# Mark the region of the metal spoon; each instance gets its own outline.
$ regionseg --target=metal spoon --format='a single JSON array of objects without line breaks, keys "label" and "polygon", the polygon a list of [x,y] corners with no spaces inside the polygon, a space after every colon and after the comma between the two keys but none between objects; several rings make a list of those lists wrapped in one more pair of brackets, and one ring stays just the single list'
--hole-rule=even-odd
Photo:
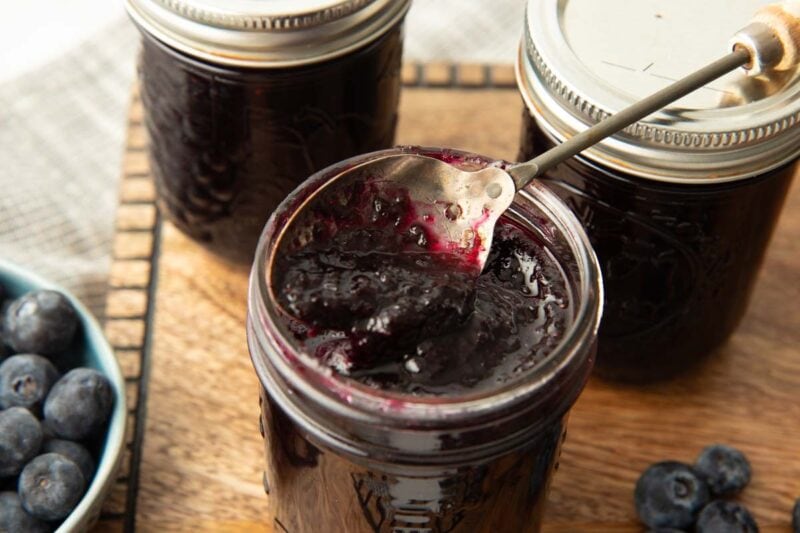
[{"label": "metal spoon", "polygon": [[[446,205],[445,216],[437,216],[425,224],[439,242],[448,243],[473,257],[478,268],[482,270],[488,256],[495,225],[502,214],[512,203],[516,192],[553,167],[589,147],[733,70],[742,66],[752,75],[793,68],[800,62],[800,0],[763,7],[752,23],[736,34],[732,40],[733,51],[729,54],[601,122],[531,160],[505,169],[490,167],[474,172],[464,171],[440,160],[420,155],[409,154],[386,156],[345,170],[304,202],[299,211],[306,210],[332,191],[357,181],[371,180],[372,182],[406,190],[415,205]],[[291,225],[303,216],[289,219],[279,239],[292,234]]]}]

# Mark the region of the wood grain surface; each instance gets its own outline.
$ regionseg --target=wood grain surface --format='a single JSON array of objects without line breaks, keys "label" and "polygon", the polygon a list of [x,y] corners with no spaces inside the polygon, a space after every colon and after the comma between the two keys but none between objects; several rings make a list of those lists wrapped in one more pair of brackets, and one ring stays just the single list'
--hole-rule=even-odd
[{"label": "wood grain surface", "polygon": [[[751,458],[755,477],[741,500],[752,509],[763,531],[789,531],[791,504],[800,494],[800,242],[800,185],[794,184],[744,322],[725,348],[698,371],[668,384],[645,387],[624,387],[592,379],[572,412],[560,466],[550,493],[545,522],[546,532],[640,532],[631,502],[635,478],[650,463],[664,459],[691,461],[705,444],[722,441],[740,447]],[[138,531],[197,532],[271,531],[261,479],[263,447],[258,430],[257,382],[247,352],[244,330],[247,272],[219,261],[165,222],[159,240],[154,320],[147,327],[152,328],[152,344],[135,517]],[[484,89],[483,69],[462,75],[472,84],[464,90],[439,87],[429,80],[403,92],[399,144],[445,145],[509,159],[515,158],[522,103],[514,90]],[[146,278],[146,261],[142,258],[154,236],[145,232],[119,249],[116,257],[128,257],[130,275]],[[115,294],[111,307],[142,309],[142,295],[136,292]],[[128,195],[152,194],[144,180],[129,187]],[[135,339],[140,333],[134,319],[124,327]],[[146,176],[146,160],[127,160]],[[102,523],[97,530],[119,531],[118,524]],[[143,135],[134,124],[128,141]],[[440,75],[452,81],[453,73],[445,68]],[[132,116],[140,112],[135,101]]]},{"label": "wood grain surface", "polygon": [[[116,229],[112,252],[113,258],[106,303],[104,327],[105,334],[115,353],[125,379],[128,413],[126,423],[126,446],[119,475],[105,503],[96,529],[103,531],[121,531],[133,529],[132,514],[135,508],[141,449],[139,445],[144,423],[143,409],[144,403],[139,401],[146,380],[143,376],[143,363],[147,341],[147,316],[150,310],[154,284],[152,264],[154,259],[155,231],[157,223],[157,211],[155,205],[155,192],[145,156],[145,139],[141,125],[141,107],[132,106],[128,118],[128,130],[117,214]],[[134,93],[133,100],[138,102],[138,94]]]}]

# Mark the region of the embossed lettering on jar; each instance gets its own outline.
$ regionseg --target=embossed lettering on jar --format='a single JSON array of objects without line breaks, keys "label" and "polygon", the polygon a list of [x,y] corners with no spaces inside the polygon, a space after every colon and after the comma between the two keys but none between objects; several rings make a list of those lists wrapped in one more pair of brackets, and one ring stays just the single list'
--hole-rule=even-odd
[{"label": "embossed lettering on jar", "polygon": [[[606,291],[604,319],[600,329],[597,371],[606,376],[627,381],[649,381],[669,378],[695,365],[722,345],[741,320],[800,155],[800,81],[797,70],[780,73],[771,80],[732,73],[552,170],[543,181],[569,204],[584,223],[600,260]],[[517,65],[518,84],[525,103],[520,159],[530,158],[725,53],[727,40],[749,21],[755,9],[769,1],[743,2],[710,1],[699,3],[686,0],[671,3],[579,0],[528,0],[525,33]]]},{"label": "embossed lettering on jar", "polygon": [[244,0],[237,14],[231,14],[223,1],[200,2],[196,0],[126,0],[128,11],[142,33],[139,79],[149,143],[150,162],[162,212],[186,234],[227,260],[249,265],[261,231],[270,213],[293,188],[313,172],[347,157],[393,145],[399,101],[403,19],[411,0],[359,0],[275,2]]},{"label": "embossed lettering on jar", "polygon": [[[304,199],[347,167],[402,151],[395,149],[353,158],[318,173],[300,187],[278,209],[266,227],[251,274],[247,342],[260,381],[270,507],[275,530],[306,533],[427,531],[434,533],[539,532],[547,490],[555,468],[569,410],[582,389],[592,367],[602,292],[598,264],[578,221],[552,192],[539,184],[518,196],[496,233],[490,265],[476,281],[474,297],[459,299],[465,265],[433,254],[437,244],[408,238],[407,228],[425,228],[400,194],[365,202],[364,190],[323,190],[336,198],[349,197],[348,210],[326,203],[311,218],[313,232],[306,226],[288,239],[288,249],[276,246],[282,228]],[[388,343],[363,343],[363,333],[346,325],[364,312],[381,314],[381,308],[401,312],[387,320]],[[495,162],[467,153],[435,150],[423,152],[470,171]],[[353,279],[362,298],[350,301],[335,293],[334,285]],[[429,281],[451,280],[444,293],[425,290],[425,283],[408,283],[409,275]],[[439,311],[450,304],[469,313],[464,321]],[[337,311],[319,314],[309,303],[321,305],[324,298]],[[381,258],[377,274],[370,280],[375,255]]]}]

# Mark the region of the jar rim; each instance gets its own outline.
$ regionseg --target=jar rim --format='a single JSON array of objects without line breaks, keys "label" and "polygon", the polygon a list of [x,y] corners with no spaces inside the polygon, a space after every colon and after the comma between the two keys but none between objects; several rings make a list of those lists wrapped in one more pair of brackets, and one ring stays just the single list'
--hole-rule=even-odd
[{"label": "jar rim", "polygon": [[[603,292],[599,264],[586,234],[576,217],[562,201],[545,186],[537,182],[520,194],[550,215],[550,219],[564,236],[575,259],[580,277],[577,283],[579,293],[572,297],[579,302],[573,322],[557,347],[523,377],[500,386],[475,393],[438,396],[418,396],[376,389],[339,374],[293,344],[275,306],[270,304],[274,299],[269,282],[270,253],[276,237],[282,229],[288,214],[307,194],[348,166],[377,157],[402,153],[417,153],[448,152],[468,157],[481,157],[464,152],[430,148],[402,147],[357,156],[317,172],[287,197],[270,218],[259,242],[250,279],[249,317],[262,323],[254,325],[255,342],[265,344],[264,329],[274,332],[272,348],[283,353],[273,355],[269,362],[294,390],[342,416],[365,420],[371,419],[406,426],[412,422],[419,427],[449,425],[467,416],[480,418],[503,412],[529,398],[557,376],[562,374],[596,337],[602,312]],[[251,348],[251,356],[262,384],[267,382],[264,365]],[[285,357],[287,348],[292,350],[292,362]]]},{"label": "jar rim", "polygon": [[140,29],[172,47],[190,56],[219,65],[250,68],[280,68],[314,64],[343,56],[373,41],[401,22],[409,9],[411,0],[345,0],[316,2],[316,7],[307,5],[288,7],[288,2],[279,3],[280,10],[271,9],[268,3],[243,1],[235,5],[189,0],[124,0],[128,15]]},{"label": "jar rim", "polygon": [[[663,5],[650,2],[634,5],[617,0],[607,6],[585,0],[527,0],[525,27],[516,62],[517,85],[529,111],[549,137],[560,143],[693,70],[725,53],[724,41],[717,43],[718,33],[734,32],[747,23],[747,16],[729,8],[711,33],[701,31],[709,13],[722,10],[722,0],[700,4],[687,0]],[[733,181],[760,175],[800,157],[800,68],[768,80],[754,79],[736,72],[691,94],[587,149],[582,155],[604,166],[643,178],[672,183],[705,184]],[[594,24],[598,10],[611,9],[609,24]],[[682,15],[690,1],[692,17]]]}]

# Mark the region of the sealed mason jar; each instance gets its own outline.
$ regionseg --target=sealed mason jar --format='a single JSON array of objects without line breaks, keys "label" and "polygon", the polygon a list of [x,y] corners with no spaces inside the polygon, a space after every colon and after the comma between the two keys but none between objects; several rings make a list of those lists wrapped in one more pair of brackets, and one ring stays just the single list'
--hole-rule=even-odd
[{"label": "sealed mason jar", "polygon": [[[797,70],[780,73],[769,80],[736,72],[716,81],[555,168],[542,180],[568,203],[583,222],[601,263],[605,287],[604,320],[599,332],[598,371],[609,378],[642,382],[670,377],[692,366],[723,344],[742,318],[766,249],[794,174],[800,150],[800,83]],[[628,2],[621,0],[528,0],[526,28],[517,66],[518,84],[525,103],[520,159],[527,160],[724,54],[730,37],[747,23],[763,1],[731,2],[726,0],[654,2]]]},{"label": "sealed mason jar", "polygon": [[[595,338],[601,312],[602,288],[596,259],[576,218],[554,194],[538,183],[518,195],[508,215],[510,222],[536,236],[561,269],[570,297],[571,322],[553,350],[535,364],[508,381],[485,388],[440,395],[413,394],[365,384],[332,369],[302,347],[288,327],[270,282],[278,234],[305,198],[347,168],[380,156],[420,150],[403,148],[359,156],[319,172],[302,185],[276,210],[265,228],[251,273],[248,318],[248,341],[252,360],[261,383],[262,433],[265,439],[267,463],[264,480],[276,531],[295,533],[334,532],[363,533],[411,531],[466,533],[539,532],[547,488],[556,465],[568,413],[590,374],[595,352]],[[458,152],[433,150],[421,152],[472,171],[493,163],[482,157]]]},{"label": "sealed mason jar", "polygon": [[402,23],[411,0],[301,0],[294,2],[170,0],[126,0],[128,12],[143,34],[138,72],[146,126],[149,136],[149,156],[162,212],[186,234],[227,259],[249,265],[261,231],[270,213],[293,188],[314,172],[346,157],[393,146],[401,81]]}]

